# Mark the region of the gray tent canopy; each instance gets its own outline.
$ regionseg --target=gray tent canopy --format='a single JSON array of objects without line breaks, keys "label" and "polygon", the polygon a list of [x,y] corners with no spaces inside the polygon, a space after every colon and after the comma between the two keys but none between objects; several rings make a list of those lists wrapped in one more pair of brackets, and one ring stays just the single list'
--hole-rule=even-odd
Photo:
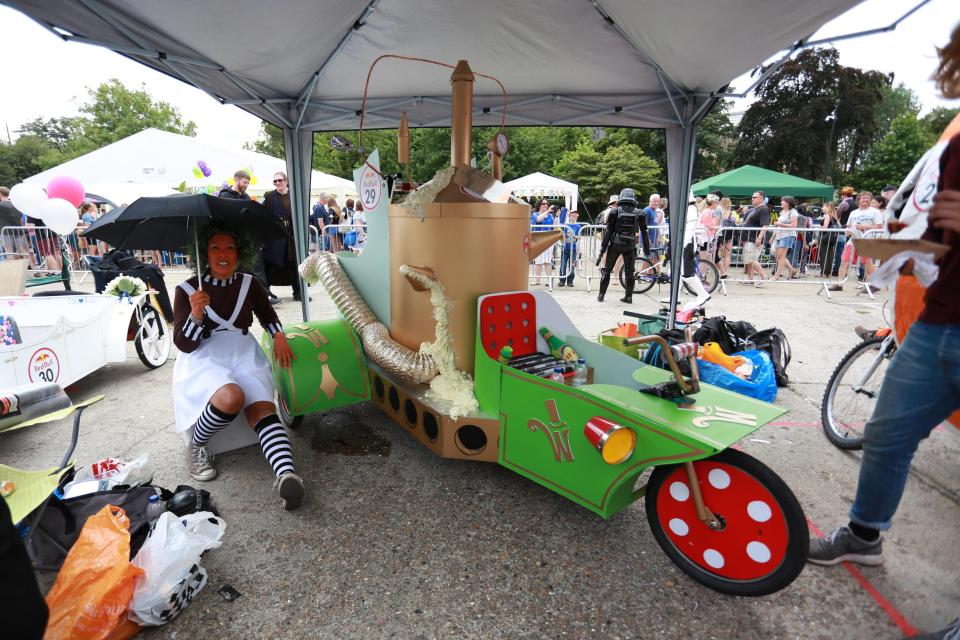
[{"label": "gray tent canopy", "polygon": [[[461,0],[372,0],[352,3],[329,0],[287,0],[270,5],[270,17],[251,30],[249,16],[262,14],[263,2],[250,0],[138,2],[131,0],[0,0],[19,10],[63,39],[106,47],[203,90],[220,103],[235,105],[283,129],[294,210],[298,220],[294,230],[299,257],[304,257],[313,131],[357,128],[367,69],[380,54],[394,53],[452,63],[464,58],[475,71],[498,77],[510,94],[507,125],[554,125],[662,128],[666,129],[669,196],[673,203],[685,202],[690,183],[697,124],[733,79],[784,49],[794,52],[820,27],[861,0],[727,0],[705,3],[701,0],[673,0],[667,4],[629,0],[528,0],[524,2]],[[401,113],[406,111],[411,126],[445,126],[450,120],[449,72],[434,66],[386,59],[374,71],[368,94],[365,127],[397,127]],[[499,126],[504,105],[497,85],[478,77],[474,90],[474,125]],[[750,47],[735,39],[703,38],[703,34],[741,32],[747,16],[751,25]],[[671,239],[680,242],[684,215],[671,216]],[[679,279],[671,287],[672,307],[676,304]],[[679,246],[671,253],[679,260]]]}]

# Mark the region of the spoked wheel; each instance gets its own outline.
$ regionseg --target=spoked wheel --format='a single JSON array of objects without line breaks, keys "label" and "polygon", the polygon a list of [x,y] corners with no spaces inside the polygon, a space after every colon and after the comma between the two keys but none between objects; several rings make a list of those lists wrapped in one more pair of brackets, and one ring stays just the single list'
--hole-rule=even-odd
[{"label": "spoked wheel", "polygon": [[278,391],[275,391],[275,405],[277,409],[277,413],[283,425],[291,429],[297,429],[301,424],[303,420],[303,415],[293,415],[290,410],[285,396]]},{"label": "spoked wheel", "polygon": [[760,461],[735,450],[726,450],[712,457],[695,462],[694,466],[705,506],[720,520],[721,529],[712,530],[698,518],[684,465],[672,465],[655,468],[648,484],[645,499],[647,518],[658,543],[671,560],[698,582],[723,593],[742,596],[758,596],[773,593],[787,587],[802,571],[808,551],[808,528],[802,508],[794,495],[782,480]]},{"label": "spoked wheel", "polygon": [[857,450],[862,448],[863,432],[867,421],[872,414],[889,363],[897,348],[893,337],[872,337],[860,343],[844,356],[832,374],[825,390],[821,406],[821,418],[823,430],[829,441],[839,448],[847,450]]},{"label": "spoked wheel", "polygon": [[144,305],[141,310],[140,323],[136,333],[135,344],[138,356],[144,365],[152,370],[166,363],[171,349],[172,335],[160,313],[153,307],[149,305]]},{"label": "spoked wheel", "polygon": [[[635,261],[635,275],[634,288],[633,292],[639,294],[650,290],[657,281],[658,277],[654,264],[648,258],[637,258]],[[622,287],[626,288],[626,275],[624,267],[622,265],[617,276]]]},{"label": "spoked wheel", "polygon": [[[708,260],[700,260],[697,269],[697,274],[701,281],[707,293],[713,293],[719,284],[719,271],[716,265],[712,262]],[[688,293],[692,294],[696,294],[685,282],[683,284]]]}]

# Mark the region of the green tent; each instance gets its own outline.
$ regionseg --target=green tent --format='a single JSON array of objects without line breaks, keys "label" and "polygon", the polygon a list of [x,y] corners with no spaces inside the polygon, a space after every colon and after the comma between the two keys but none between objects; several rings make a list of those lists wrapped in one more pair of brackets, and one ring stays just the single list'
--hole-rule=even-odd
[{"label": "green tent", "polygon": [[690,187],[695,195],[705,195],[714,190],[721,190],[725,196],[732,197],[750,196],[755,191],[764,191],[767,195],[821,198],[828,200],[833,197],[835,187],[750,165],[745,165],[738,168],[695,183]]}]

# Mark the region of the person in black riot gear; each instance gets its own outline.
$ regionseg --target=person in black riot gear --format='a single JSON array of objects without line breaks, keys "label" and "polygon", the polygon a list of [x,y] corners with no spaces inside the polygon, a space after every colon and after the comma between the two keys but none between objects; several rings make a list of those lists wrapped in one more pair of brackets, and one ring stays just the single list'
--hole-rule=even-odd
[{"label": "person in black riot gear", "polygon": [[597,266],[606,254],[597,301],[603,301],[613,269],[619,256],[623,257],[623,266],[626,282],[626,293],[621,302],[631,303],[634,284],[634,265],[638,233],[642,241],[645,253],[649,254],[649,242],[647,234],[647,218],[643,210],[638,209],[634,190],[626,187],[620,194],[617,207],[608,216]]}]

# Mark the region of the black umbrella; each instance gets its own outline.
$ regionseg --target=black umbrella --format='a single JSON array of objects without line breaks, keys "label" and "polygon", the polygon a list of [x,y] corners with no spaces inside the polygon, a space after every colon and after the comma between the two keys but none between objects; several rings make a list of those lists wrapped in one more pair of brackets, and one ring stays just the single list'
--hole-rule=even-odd
[{"label": "black umbrella", "polygon": [[195,241],[197,222],[218,221],[230,226],[245,234],[257,246],[273,240],[286,239],[287,233],[279,219],[262,205],[253,201],[221,198],[203,194],[181,196],[141,197],[126,207],[108,212],[84,231],[83,236],[103,241],[117,248],[130,249],[179,251]]}]

